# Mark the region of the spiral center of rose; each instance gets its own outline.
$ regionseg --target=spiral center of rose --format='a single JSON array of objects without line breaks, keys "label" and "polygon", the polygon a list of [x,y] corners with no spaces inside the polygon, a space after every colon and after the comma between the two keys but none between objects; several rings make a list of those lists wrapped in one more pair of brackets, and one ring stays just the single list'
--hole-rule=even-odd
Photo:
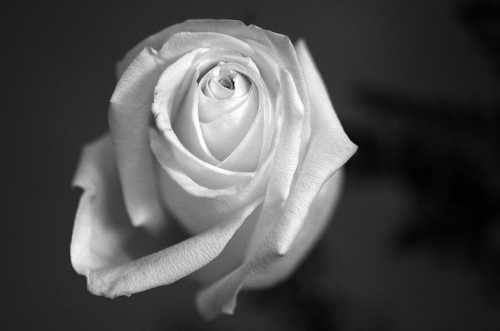
[{"label": "spiral center of rose", "polygon": [[[214,63],[197,79],[200,96],[198,107],[201,137],[204,141],[201,145],[205,144],[208,150],[216,160],[216,164],[224,166],[224,161],[241,145],[241,149],[246,149],[245,144],[240,145],[246,136],[253,141],[258,140],[248,132],[254,121],[258,110],[258,94],[253,83],[246,74],[240,71],[238,65],[229,61],[222,60]],[[248,166],[238,167],[247,170],[254,166],[256,162],[250,162]]]},{"label": "spiral center of rose", "polygon": [[[254,172],[258,164],[263,143],[264,113],[260,111],[262,102],[260,95],[262,87],[256,68],[248,58],[232,54],[222,56],[216,52],[205,52],[195,65],[190,86],[185,85],[185,91],[182,97],[177,99],[179,103],[178,109],[171,113],[171,128],[184,148],[194,156],[217,167],[233,171],[246,172]],[[168,105],[162,106],[161,102],[168,99],[162,96],[171,94],[171,76],[168,69],[162,74],[155,91],[155,108],[160,128],[162,124],[162,108],[168,110]]]},{"label": "spiral center of rose", "polygon": [[223,62],[221,62],[215,66],[201,79],[200,84],[201,89],[205,96],[221,100],[244,95],[246,94],[251,86],[249,79],[243,74],[229,68],[227,64]]},{"label": "spiral center of rose", "polygon": [[227,89],[234,90],[234,84],[233,77],[227,77],[227,76],[220,79],[219,82],[223,87]]}]

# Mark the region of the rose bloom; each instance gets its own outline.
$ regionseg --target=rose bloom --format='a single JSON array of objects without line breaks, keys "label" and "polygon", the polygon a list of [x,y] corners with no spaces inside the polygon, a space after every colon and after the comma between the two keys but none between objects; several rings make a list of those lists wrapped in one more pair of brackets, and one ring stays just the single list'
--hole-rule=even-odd
[{"label": "rose bloom", "polygon": [[[231,20],[190,20],[170,27],[142,41],[130,51],[118,65],[118,82],[110,101],[109,114],[110,132],[85,147],[73,183],[83,190],[76,215],[71,244],[71,261],[76,272],[87,277],[88,288],[92,293],[109,297],[128,295],[171,283],[190,275],[204,284],[195,301],[199,310],[207,319],[221,313],[233,313],[239,290],[269,287],[289,276],[322,234],[338,199],[342,178],[341,168],[357,149],[346,135],[333,108],[326,89],[304,42],[300,41],[294,46],[286,36]],[[172,222],[179,222],[186,235],[179,240]]]}]

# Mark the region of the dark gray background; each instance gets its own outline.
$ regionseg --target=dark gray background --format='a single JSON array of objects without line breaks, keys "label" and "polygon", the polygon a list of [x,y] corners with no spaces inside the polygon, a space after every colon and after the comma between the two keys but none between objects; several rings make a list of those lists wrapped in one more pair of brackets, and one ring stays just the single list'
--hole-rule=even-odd
[{"label": "dark gray background", "polygon": [[[8,96],[4,116],[7,211],[3,241],[7,243],[7,265],[3,267],[7,325],[8,330],[454,330],[495,330],[500,325],[499,300],[500,226],[499,213],[500,191],[498,134],[499,114],[499,6],[492,1],[329,1],[327,6],[306,1],[300,6],[288,4],[197,1],[184,0],[171,4],[167,1],[121,1],[112,6],[85,3],[23,3],[4,10],[4,45],[3,79]],[[205,324],[196,313],[193,302],[196,284],[184,281],[127,298],[109,300],[87,294],[84,279],[73,272],[69,260],[69,244],[79,192],[69,189],[81,146],[107,130],[107,103],[115,85],[114,64],[130,48],[149,34],[187,18],[238,18],[295,38],[305,38],[327,84],[343,126],[360,148],[348,165],[345,194],[327,232],[309,259],[290,280],[272,290],[241,295],[236,315]]]}]

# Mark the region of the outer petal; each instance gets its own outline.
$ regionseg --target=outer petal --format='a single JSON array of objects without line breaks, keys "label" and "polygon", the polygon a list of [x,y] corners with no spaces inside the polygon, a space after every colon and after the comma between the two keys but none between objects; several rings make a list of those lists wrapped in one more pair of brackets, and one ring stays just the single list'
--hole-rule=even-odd
[{"label": "outer petal", "polygon": [[269,38],[271,46],[277,57],[285,68],[291,73],[297,87],[298,92],[305,107],[302,135],[302,141],[301,150],[303,154],[306,149],[305,146],[309,140],[311,132],[311,106],[310,104],[308,87],[305,79],[303,69],[295,51],[294,47],[289,38],[285,35],[279,34],[271,31],[265,30],[265,34]]},{"label": "outer petal", "polygon": [[303,69],[309,92],[311,111],[311,126],[312,130],[310,142],[295,183],[287,202],[287,207],[282,221],[285,226],[277,237],[277,249],[280,254],[285,254],[288,250],[302,227],[309,206],[325,181],[339,169],[357,150],[357,146],[351,142],[344,131],[332,106],[327,90],[304,42],[300,40],[297,46],[297,54]]},{"label": "outer petal", "polygon": [[259,201],[244,208],[227,221],[207,231],[155,253],[121,265],[92,271],[88,275],[88,288],[93,294],[114,297],[122,295],[129,295],[159,286],[170,284],[190,274],[206,265],[218,256],[245,220],[261,202]]},{"label": "outer petal", "polygon": [[298,234],[304,227],[308,213],[315,198],[325,182],[329,178],[350,158],[357,148],[346,135],[335,114],[324,85],[308,51],[303,42],[297,45],[298,56],[303,69],[310,97],[311,113],[311,138],[303,160],[298,170],[289,195],[283,207],[277,206],[267,214],[263,210],[263,216],[271,220],[267,233],[263,234],[256,232],[255,236],[262,239],[256,250],[250,250],[250,254],[242,265],[231,273],[202,292],[198,298],[198,307],[206,317],[212,317],[220,312],[231,313],[235,307],[237,294],[247,280],[272,270],[274,264],[279,262],[286,254],[290,253]]},{"label": "outer petal", "polygon": [[307,220],[294,242],[288,253],[269,266],[266,270],[255,274],[246,281],[245,288],[260,288],[273,286],[287,277],[299,266],[302,261],[308,254],[323,232],[333,215],[341,194],[344,175],[341,168],[325,184],[313,202],[308,213]]},{"label": "outer petal", "polygon": [[180,32],[171,36],[165,43],[159,51],[162,56],[166,58],[174,58],[198,48],[221,49],[225,49],[235,51],[244,55],[251,54],[252,50],[248,44],[241,40],[225,34],[210,32]]},{"label": "outer petal", "polygon": [[150,252],[155,248],[157,241],[149,237],[144,231],[133,227],[127,214],[126,214],[114,158],[109,156],[113,154],[113,147],[109,136],[105,136],[84,148],[78,169],[73,180],[73,185],[80,187],[84,190],[80,200],[75,219],[70,251],[73,268],[80,274],[85,275],[91,270],[112,266],[126,262]]},{"label": "outer petal", "polygon": [[144,48],[149,47],[159,50],[162,46],[170,37],[179,32],[211,32],[227,34],[241,38],[248,38],[258,40],[262,38],[261,33],[251,29],[241,21],[222,19],[217,20],[213,19],[193,19],[177,24],[171,26],[150,36],[142,41],[128,52],[121,62],[119,62],[117,66],[117,73],[119,78],[122,75],[124,71],[132,61]]},{"label": "outer petal", "polygon": [[155,51],[151,49],[144,49],[129,67],[118,83],[111,99],[109,117],[110,127],[116,154],[118,168],[124,193],[126,208],[131,218],[132,223],[136,226],[145,226],[153,233],[158,233],[159,228],[163,228],[165,215],[160,202],[159,192],[154,177],[152,153],[149,144],[149,123],[151,119],[151,106],[153,98],[153,91],[158,77],[165,65],[162,59],[157,56]]}]

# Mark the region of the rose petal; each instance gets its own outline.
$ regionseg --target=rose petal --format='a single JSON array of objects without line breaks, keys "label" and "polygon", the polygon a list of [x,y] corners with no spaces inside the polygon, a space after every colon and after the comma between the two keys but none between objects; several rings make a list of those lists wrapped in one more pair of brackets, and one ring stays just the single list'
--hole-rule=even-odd
[{"label": "rose petal", "polygon": [[[222,222],[235,211],[260,198],[265,186],[266,167],[254,175],[247,173],[237,173],[233,176],[229,171],[219,168],[211,167],[206,164],[199,168],[196,158],[190,162],[186,160],[178,162],[182,155],[175,157],[175,152],[169,145],[167,141],[152,130],[151,135],[152,148],[161,167],[158,172],[158,180],[164,200],[170,211],[176,215],[179,220],[190,233],[199,233]],[[223,188],[209,188],[200,184],[217,184],[222,183]],[[189,164],[190,170],[180,166],[181,163]],[[234,185],[226,187],[228,182]]]},{"label": "rose petal", "polygon": [[248,55],[252,53],[252,49],[248,44],[241,40],[225,34],[210,32],[178,32],[170,37],[161,48],[159,52],[165,59],[174,58],[182,55],[194,49],[200,48],[223,49],[235,51],[243,55]]},{"label": "rose petal", "polygon": [[276,55],[277,59],[287,71],[289,71],[292,76],[299,94],[300,98],[306,107],[308,106],[308,87],[306,84],[305,78],[297,54],[293,45],[289,38],[285,35],[266,30],[263,30],[268,39],[269,38],[272,49]]},{"label": "rose petal", "polygon": [[111,133],[116,153],[117,163],[125,200],[126,207],[132,222],[136,226],[146,226],[153,234],[162,228],[165,216],[160,200],[153,173],[153,161],[149,144],[149,133],[148,129],[151,116],[151,105],[153,98],[152,92],[157,79],[165,64],[163,60],[157,56],[155,51],[150,49],[144,49],[132,63],[123,75],[116,87],[110,102],[109,120]]},{"label": "rose petal", "polygon": [[246,95],[225,100],[218,99],[207,96],[200,92],[199,104],[199,108],[200,122],[205,123],[210,122],[221,116],[229,113],[233,111],[238,109],[241,105],[247,101],[248,96]]},{"label": "rose petal", "polygon": [[266,269],[258,273],[255,273],[245,281],[245,288],[261,288],[273,286],[292,274],[313,247],[313,246],[321,235],[331,219],[340,198],[344,175],[341,168],[326,182],[311,205],[308,213],[307,220],[294,242],[291,248],[287,254],[278,259]]},{"label": "rose petal", "polygon": [[[252,178],[253,174],[248,172],[234,172],[217,167],[202,161],[194,156],[185,149],[182,145],[178,145],[174,143],[175,139],[167,131],[167,139],[154,130],[150,130],[150,135],[151,147],[155,155],[158,162],[162,165],[165,170],[175,169],[182,172],[194,182],[200,186],[210,190],[218,190],[232,187],[237,185],[241,185],[247,182]],[[189,192],[193,194],[197,193],[193,191]]]},{"label": "rose petal", "polygon": [[265,83],[270,93],[272,101],[276,99],[279,87],[279,74],[280,70],[279,61],[277,61],[277,55],[272,52],[262,44],[253,40],[245,40],[252,48],[253,52],[252,56],[252,60],[258,68],[260,75]]},{"label": "rose petal", "polygon": [[262,151],[262,145],[264,137],[264,119],[265,117],[264,110],[257,112],[254,120],[250,123],[250,127],[245,133],[244,137],[238,142],[236,147],[231,151],[229,155],[218,164],[219,167],[226,169],[230,169],[234,171],[255,171],[259,163],[259,157]]},{"label": "rose petal", "polygon": [[145,39],[138,44],[127,53],[123,60],[118,63],[117,68],[117,76],[120,77],[124,71],[135,57],[139,54],[142,49],[149,47],[159,50],[168,39],[175,34],[181,32],[211,32],[231,35],[240,39],[248,39],[263,40],[263,32],[250,26],[245,25],[243,22],[235,20],[219,19],[193,19],[177,24],[173,25],[154,34]]},{"label": "rose petal", "polygon": [[127,214],[125,208],[114,158],[109,156],[113,154],[113,148],[110,136],[105,136],[86,146],[83,150],[78,168],[72,184],[85,190],[80,199],[73,230],[70,253],[72,266],[79,274],[85,275],[91,270],[112,266],[127,262],[150,252],[156,247],[157,242],[143,231],[133,227]]},{"label": "rose petal", "polygon": [[[310,86],[307,86],[302,67],[293,45],[288,37],[284,35],[270,31],[264,30],[267,37],[270,41],[272,50],[276,53],[276,57],[284,67],[287,70],[291,73],[302,101],[305,106],[301,145],[301,153],[306,151],[306,145],[309,141],[311,133],[311,107],[309,97]],[[303,158],[303,153],[300,158]]]},{"label": "rose petal", "polygon": [[297,53],[303,68],[309,91],[311,110],[311,124],[312,130],[310,144],[287,203],[290,207],[285,212],[282,222],[287,225],[278,233],[276,244],[279,254],[286,254],[302,226],[307,212],[304,206],[308,206],[325,181],[351,157],[357,149],[356,145],[352,143],[345,133],[332,106],[327,90],[304,42],[300,40],[297,46]]},{"label": "rose petal", "polygon": [[[158,172],[158,178],[163,198],[169,210],[175,214],[189,232],[198,233],[218,224],[227,215],[259,198],[264,194],[270,169],[273,152],[262,162],[255,173],[232,172],[221,168],[213,167],[195,158],[180,160],[184,157],[189,158],[190,153],[175,155],[182,148],[172,148],[169,140],[163,138],[152,130],[151,137],[152,148],[161,167]],[[226,179],[222,179],[221,183],[237,180],[232,186],[221,188],[211,188],[201,185],[196,180],[203,182],[209,180],[215,180],[219,176],[232,175]],[[185,169],[184,166],[195,167],[191,169]]]},{"label": "rose petal", "polygon": [[267,214],[264,205],[263,214],[264,220],[267,215],[278,217],[268,227],[265,231],[259,231],[259,221],[254,238],[264,238],[255,250],[250,250],[245,263],[217,282],[200,293],[197,302],[200,311],[208,318],[212,317],[220,312],[231,313],[236,306],[236,296],[246,280],[257,274],[265,272],[289,252],[299,232],[303,227],[311,205],[326,180],[332,176],[358,148],[348,138],[342,128],[334,112],[325,87],[304,43],[299,43],[297,47],[298,55],[304,71],[310,97],[312,134],[308,149],[301,164],[283,209],[278,206]]},{"label": "rose petal", "polygon": [[184,78],[191,81],[183,101],[181,104],[174,121],[173,125],[173,129],[179,139],[187,150],[196,156],[211,164],[218,164],[218,160],[207,144],[202,130],[199,124],[199,114],[198,110],[199,98],[199,91],[196,79],[197,73],[195,72],[188,76]]},{"label": "rose petal", "polygon": [[235,234],[221,254],[209,264],[202,268],[192,275],[192,277],[206,286],[223,277],[240,265],[243,261],[253,232],[262,209],[262,204],[245,220],[245,222]]},{"label": "rose petal", "polygon": [[[166,68],[160,76],[154,89],[154,100],[152,105],[152,109],[158,127],[164,134],[167,139],[171,138],[174,145],[184,149],[203,161],[213,165],[218,162],[207,148],[197,124],[198,119],[197,112],[197,103],[198,89],[195,88],[197,71],[193,68],[202,55],[206,53],[206,49],[201,48],[192,51],[179,58]],[[176,130],[175,135],[171,130]]]},{"label": "rose petal", "polygon": [[170,284],[196,271],[210,262],[219,255],[244,221],[261,202],[257,201],[241,210],[227,221],[200,234],[157,252],[118,266],[91,271],[88,275],[88,288],[93,294],[106,296],[111,298],[123,295],[129,295],[156,287]]},{"label": "rose petal", "polygon": [[[238,109],[219,117],[211,122],[200,123],[201,129],[206,142],[209,148],[218,159],[222,161],[229,155],[242,140],[246,136],[249,129],[254,122],[258,109],[258,95],[254,87],[247,97],[247,100],[238,107]],[[257,149],[257,153],[254,161],[257,162],[260,149],[260,145],[256,141]],[[245,171],[252,171],[256,167],[247,166]]]}]

